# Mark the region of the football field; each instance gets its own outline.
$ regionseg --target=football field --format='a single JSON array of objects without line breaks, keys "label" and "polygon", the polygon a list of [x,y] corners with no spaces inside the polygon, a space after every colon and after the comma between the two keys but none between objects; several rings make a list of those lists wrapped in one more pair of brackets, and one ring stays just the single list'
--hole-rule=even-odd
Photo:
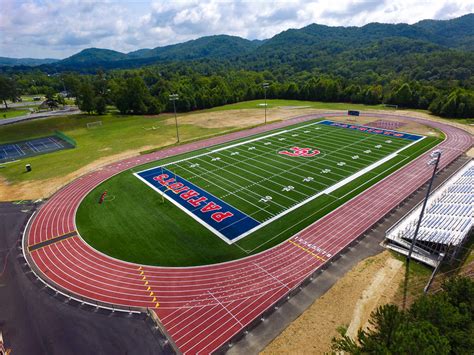
[{"label": "football field", "polygon": [[222,146],[216,146],[193,155],[134,173],[135,176],[227,243],[231,244],[247,236],[324,194],[331,196],[332,192],[369,172],[395,157],[398,153],[422,140],[423,136],[394,131],[324,120],[279,130],[260,136]]},{"label": "football field", "polygon": [[[122,172],[97,186],[81,202],[76,215],[76,224],[81,237],[98,250],[120,259],[149,265],[178,266],[200,265],[233,260],[254,254],[279,244],[359,194],[440,142],[440,138],[381,129],[326,119],[317,119],[294,124],[220,144],[199,148],[180,154],[172,153],[145,164]],[[107,194],[103,204],[96,203],[105,190]]]}]

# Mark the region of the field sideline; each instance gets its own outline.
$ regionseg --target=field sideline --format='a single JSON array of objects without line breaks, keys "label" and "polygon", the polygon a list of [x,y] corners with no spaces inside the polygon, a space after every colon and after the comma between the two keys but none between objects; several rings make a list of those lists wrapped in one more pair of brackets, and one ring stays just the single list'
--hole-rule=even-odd
[{"label": "field sideline", "polygon": [[[429,179],[433,168],[425,164],[429,156],[428,152],[408,165],[401,167],[419,147],[415,145],[404,151],[399,160],[390,162],[390,166],[380,166],[370,179],[361,180],[354,186],[347,186],[340,193],[347,196],[355,194],[368,183],[386,176],[382,181],[338,208],[323,218],[269,250],[233,262],[197,267],[155,267],[131,263],[108,257],[87,244],[78,233],[76,221],[78,207],[90,191],[102,182],[104,187],[110,181],[127,176],[132,180],[123,180],[119,191],[126,191],[131,198],[135,191],[131,181],[139,182],[131,172],[131,168],[143,169],[143,162],[150,162],[149,167],[155,166],[158,159],[176,160],[177,155],[218,144],[260,133],[271,127],[281,128],[292,122],[280,122],[267,126],[168,149],[147,155],[123,160],[84,176],[65,187],[44,204],[30,221],[24,235],[24,255],[47,283],[57,286],[76,297],[126,307],[150,307],[157,314],[165,328],[181,351],[207,353],[228,348],[228,342],[250,327],[271,308],[304,285],[304,281],[320,270],[348,247],[354,244],[361,235],[401,203]],[[466,131],[444,124],[413,117],[409,121],[427,125],[446,132],[446,140],[436,147],[444,151],[439,167],[443,169],[471,146],[472,138]],[[317,258],[309,248],[317,244],[334,255],[330,260]],[[148,209],[145,224],[167,215],[166,209],[154,210]],[[136,240],[137,235],[129,235],[125,240],[116,239],[115,243],[143,243],[142,249],[146,249],[146,239]],[[135,221],[136,211],[129,209],[119,223],[128,224]],[[169,203],[158,202],[158,206],[169,207],[188,217]],[[186,246],[193,249],[206,241],[202,239]],[[299,212],[295,223],[302,223],[304,213]],[[271,236],[278,236],[285,229],[280,226]],[[395,116],[376,114],[377,118],[392,118],[398,120]],[[187,221],[171,221],[178,225],[193,221],[189,216]],[[183,247],[187,235],[182,234],[183,238],[176,243]],[[146,184],[138,183],[145,190],[151,190]],[[243,238],[237,245],[255,238]],[[302,122],[307,115],[291,121]],[[212,240],[225,244],[212,234]],[[159,239],[167,234],[160,235],[154,242],[164,242]],[[392,168],[397,171],[387,177]],[[104,210],[113,205],[105,203]],[[64,234],[66,239],[54,238]],[[293,215],[289,214],[275,223]],[[427,138],[419,143],[428,143]],[[147,194],[159,197],[158,193]],[[314,208],[308,215],[317,212]],[[301,208],[313,205],[309,203]]]},{"label": "field sideline", "polygon": [[[440,141],[433,137],[421,137],[418,142],[400,138],[368,133],[310,122],[281,130],[273,131],[245,139],[149,164],[133,169],[135,177],[129,170],[103,183],[85,198],[78,211],[77,224],[82,237],[93,246],[112,256],[134,262],[163,265],[198,265],[235,259],[261,251],[279,243],[405,164]],[[247,230],[236,222],[231,223],[231,232],[225,235],[203,223],[190,212],[184,213],[169,202],[163,204],[161,195],[135,178],[138,172],[153,168],[148,177],[153,178],[162,168],[181,183],[190,182],[215,197],[218,204],[226,204],[237,209],[255,221]],[[320,153],[311,157],[292,157],[278,152],[291,150],[295,146],[312,148]],[[101,207],[96,202],[103,190],[108,190],[108,200]],[[228,243],[233,245],[227,245],[217,238],[216,234]],[[175,196],[168,188],[166,196]]]}]

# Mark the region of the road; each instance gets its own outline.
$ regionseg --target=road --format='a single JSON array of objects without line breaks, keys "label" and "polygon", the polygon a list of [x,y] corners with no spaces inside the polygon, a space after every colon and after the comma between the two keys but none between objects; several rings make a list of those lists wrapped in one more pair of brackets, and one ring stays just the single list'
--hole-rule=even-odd
[{"label": "road", "polygon": [[71,115],[79,114],[82,112],[74,106],[65,106],[65,108],[60,110],[40,112],[41,113],[34,113],[26,115],[5,119],[0,119],[0,126],[7,125],[29,120],[46,118],[54,116],[58,116]]},{"label": "road", "polygon": [[57,354],[162,354],[160,340],[143,316],[131,317],[118,314],[112,316],[110,312],[93,312],[57,299],[40,287],[40,283],[34,280],[31,272],[25,269],[23,259],[19,258],[20,251],[18,247],[21,229],[34,205],[22,204],[0,203],[0,329],[3,333],[7,348],[11,348],[14,355]]}]

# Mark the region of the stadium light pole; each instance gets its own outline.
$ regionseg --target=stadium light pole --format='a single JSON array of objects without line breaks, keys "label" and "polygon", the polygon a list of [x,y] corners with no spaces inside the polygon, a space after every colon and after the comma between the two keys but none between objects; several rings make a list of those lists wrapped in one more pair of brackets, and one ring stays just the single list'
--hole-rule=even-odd
[{"label": "stadium light pole", "polygon": [[269,87],[269,83],[266,82],[262,84],[264,91],[265,105],[264,103],[265,109],[265,125],[267,122],[267,99],[266,95],[268,87]]},{"label": "stadium light pole", "polygon": [[405,283],[405,294],[403,304],[403,308],[405,308],[406,302],[406,297],[408,281],[409,266],[413,250],[418,234],[424,214],[425,210],[432,187],[434,179],[435,178],[442,152],[441,150],[435,150],[430,155],[432,159],[428,163],[428,165],[434,165],[433,173],[432,173],[426,194],[415,230],[406,260]]},{"label": "stadium light pole", "polygon": [[176,133],[177,141],[179,144],[180,140],[179,135],[177,118],[175,101],[179,99],[179,95],[177,94],[170,94],[169,96],[169,100],[173,102],[174,112],[175,119]]}]

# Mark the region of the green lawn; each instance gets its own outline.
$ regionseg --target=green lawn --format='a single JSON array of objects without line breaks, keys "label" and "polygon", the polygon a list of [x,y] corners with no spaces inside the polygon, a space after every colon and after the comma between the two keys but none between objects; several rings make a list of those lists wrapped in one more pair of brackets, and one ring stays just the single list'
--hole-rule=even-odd
[{"label": "green lawn", "polygon": [[4,108],[0,109],[0,119],[4,119],[16,117],[21,116],[28,114],[29,110],[26,110],[22,108],[11,108],[7,109]]},{"label": "green lawn", "polygon": [[[209,264],[239,258],[262,251],[283,241],[361,192],[440,142],[440,138],[429,137],[406,149],[394,158],[334,191],[330,195],[324,194],[231,245],[227,244],[203,226],[168,201],[163,202],[160,195],[135,177],[131,171],[124,172],[103,183],[84,199],[77,213],[77,224],[81,236],[94,247],[112,256],[129,261],[147,264],[172,266]],[[328,156],[321,155],[320,160],[298,172],[302,176],[310,170],[318,176],[318,182],[326,181],[314,187],[321,190],[403,146],[405,142],[397,142],[396,146],[365,161],[337,174],[330,172],[326,175],[334,180],[323,179],[320,172],[326,168],[336,169],[335,164],[342,161],[350,162],[355,153],[361,154],[369,147],[383,142],[386,137],[360,133],[354,141],[355,146],[348,148],[334,159],[330,159],[330,149],[335,145],[328,137],[329,132],[324,132],[315,142],[321,140],[320,147]],[[256,219],[263,220],[281,212],[281,206],[288,208],[291,204],[301,201],[287,201],[282,197],[275,197],[281,186],[274,188],[277,183],[287,185],[282,175],[278,176],[277,161],[274,168],[264,165],[270,178],[266,189],[259,185],[255,187],[256,196],[246,195],[249,204],[227,195],[210,181],[190,173],[183,163],[168,166],[178,174],[184,175],[193,182],[245,212],[252,213],[252,206],[258,203],[259,195],[273,195],[274,201],[280,204],[268,208],[269,216],[254,209]],[[240,170],[234,169],[236,163],[223,156],[220,162],[233,168],[234,173],[230,174],[228,169],[207,175],[215,181],[222,177],[221,183],[228,189],[239,190],[238,184],[243,186],[250,183],[240,177],[247,172],[249,178],[258,180],[257,174],[263,174],[257,167],[247,166],[241,162]],[[207,151],[203,150],[134,168],[134,172],[194,156]],[[348,145],[353,133],[347,132],[332,138],[340,146],[345,139]],[[191,165],[197,162],[206,170],[216,169],[216,166],[210,166],[199,157],[185,162]],[[263,142],[257,148],[262,150],[257,156],[263,161],[271,151]],[[104,189],[108,191],[108,200],[100,206],[97,202]],[[306,190],[306,196],[316,192]],[[261,165],[253,159],[252,164]]]},{"label": "green lawn", "polygon": [[35,101],[33,100],[35,96],[36,97],[44,98],[44,94],[37,94],[33,95],[23,95],[21,96],[22,100],[22,102],[32,102],[41,103],[41,100]]},{"label": "green lawn", "polygon": [[[100,158],[147,146],[159,147],[175,143],[175,126],[163,123],[170,115],[161,115],[157,117],[135,116],[122,116],[109,114],[102,116],[77,115],[71,116],[53,117],[48,119],[23,122],[14,125],[0,126],[0,144],[51,135],[57,130],[61,131],[78,142],[76,148],[28,158],[22,161],[11,163],[1,169],[0,174],[12,183],[28,180],[41,180],[66,175]],[[180,128],[181,139],[184,141],[221,132],[223,129],[209,129],[183,124]],[[89,122],[100,121],[104,124],[100,127],[89,129],[85,126]],[[29,174],[23,174],[25,161],[33,165],[33,171]]]}]

